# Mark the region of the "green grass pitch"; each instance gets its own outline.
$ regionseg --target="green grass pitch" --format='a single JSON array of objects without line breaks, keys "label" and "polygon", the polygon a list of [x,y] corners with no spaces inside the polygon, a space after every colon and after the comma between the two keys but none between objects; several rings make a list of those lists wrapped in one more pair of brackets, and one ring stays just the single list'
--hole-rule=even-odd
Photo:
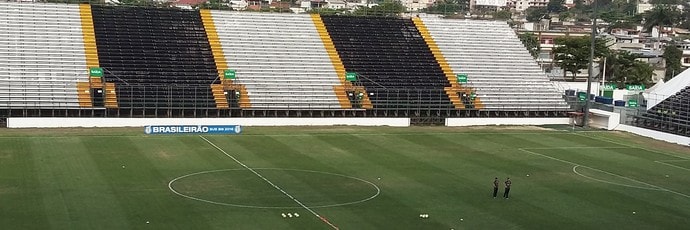
[{"label": "green grass pitch", "polygon": [[[246,127],[240,135],[206,135],[208,142],[198,135],[145,136],[142,129],[68,129],[0,130],[0,229],[335,229],[364,229],[690,229],[690,150],[686,147],[659,142],[625,133],[592,131],[582,132],[532,127],[514,128],[377,127]],[[493,177],[512,178],[513,184],[510,199],[491,198]],[[288,214],[298,213],[299,217],[282,217]],[[419,214],[428,214],[429,218],[420,218]]]}]

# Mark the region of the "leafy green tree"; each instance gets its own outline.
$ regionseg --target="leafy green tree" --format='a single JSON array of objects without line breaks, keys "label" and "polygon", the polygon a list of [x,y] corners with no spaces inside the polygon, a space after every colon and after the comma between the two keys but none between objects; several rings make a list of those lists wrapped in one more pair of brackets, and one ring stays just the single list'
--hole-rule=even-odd
[{"label": "leafy green tree", "polygon": [[[561,37],[555,39],[555,46],[557,47],[552,50],[555,55],[554,60],[564,71],[564,79],[566,76],[566,72],[572,73],[572,80],[575,80],[580,70],[588,68],[590,52],[591,42],[589,35],[582,37]],[[606,40],[597,37],[595,44],[595,58],[605,57],[610,51],[606,44]]]},{"label": "leafy green tree", "polygon": [[[622,84],[628,83],[629,84],[647,84],[651,83],[654,69],[651,65],[645,62],[638,60],[641,56],[637,54],[633,54],[626,51],[618,51],[616,52],[612,52],[606,55],[606,64],[605,69],[607,81]],[[601,71],[605,70],[601,67]]]},{"label": "leafy green tree", "polygon": [[652,0],[648,3],[655,5],[679,5],[683,3],[683,1],[677,0]]},{"label": "leafy green tree", "polygon": [[682,51],[674,45],[670,44],[664,48],[663,56],[665,61],[665,76],[664,80],[666,81],[670,80],[682,71],[681,61],[682,55]]},{"label": "leafy green tree", "polygon": [[532,6],[534,7],[530,7],[525,11],[527,16],[526,15],[526,20],[529,22],[539,22],[540,20],[548,17],[548,10],[544,7],[536,7]]},{"label": "leafy green tree", "polygon": [[512,14],[510,11],[506,10],[501,10],[493,13],[493,18],[499,20],[511,20]]},{"label": "leafy green tree", "polygon": [[546,7],[548,12],[551,13],[560,13],[565,11],[568,9],[563,5],[565,4],[565,0],[549,0],[549,1]]},{"label": "leafy green tree", "polygon": [[202,3],[193,7],[193,8],[198,9],[205,9],[224,10],[230,10],[232,9],[229,0],[209,0],[207,1]]},{"label": "leafy green tree", "polygon": [[353,15],[367,15],[378,16],[397,17],[401,13],[405,12],[406,8],[398,1],[392,0],[384,0],[384,1],[375,6],[371,7],[361,7],[352,12]]},{"label": "leafy green tree", "polygon": [[529,52],[533,58],[537,58],[540,52],[540,44],[536,35],[532,33],[524,33],[518,35],[519,38],[522,42],[525,47]]},{"label": "leafy green tree", "polygon": [[457,13],[462,13],[467,11],[469,7],[469,0],[441,0],[434,2],[434,4],[424,9],[423,12],[436,14],[440,14],[449,15]]},{"label": "leafy green tree", "polygon": [[660,26],[660,27],[667,26],[672,26],[676,24],[681,17],[681,13],[676,6],[660,5],[655,5],[651,10],[644,13],[644,21],[643,26],[646,32],[651,31],[653,27]]}]

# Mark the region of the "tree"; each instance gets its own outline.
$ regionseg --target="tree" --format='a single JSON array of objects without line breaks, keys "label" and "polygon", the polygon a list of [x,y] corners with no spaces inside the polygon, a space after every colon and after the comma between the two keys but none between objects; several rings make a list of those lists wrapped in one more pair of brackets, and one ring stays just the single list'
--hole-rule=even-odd
[{"label": "tree", "polygon": [[546,7],[548,12],[551,13],[560,13],[565,11],[568,9],[563,5],[565,4],[565,0],[549,0],[549,1]]},{"label": "tree", "polygon": [[682,1],[678,0],[653,0],[649,1],[649,3],[655,5],[678,5],[682,4]]},{"label": "tree", "polygon": [[527,15],[525,19],[529,22],[539,22],[540,20],[548,17],[548,12],[546,8],[544,7],[536,7],[532,6],[534,7],[530,7],[525,11]]},{"label": "tree", "polygon": [[[564,79],[567,71],[573,74],[572,80],[575,80],[580,70],[588,68],[590,53],[591,41],[589,36],[585,36],[583,37],[562,37],[554,39],[556,48],[553,49],[553,53],[555,54],[554,61],[556,61],[558,66],[564,70]],[[595,58],[605,57],[610,51],[606,44],[606,40],[597,37],[595,44]]]},{"label": "tree", "polygon": [[519,39],[520,39],[533,58],[537,58],[540,52],[540,44],[536,35],[532,33],[526,33],[518,35]]},{"label": "tree", "polygon": [[449,15],[457,13],[461,13],[468,10],[469,1],[465,0],[442,0],[434,2],[432,6],[425,8],[423,11],[427,13],[431,13]]},{"label": "tree", "polygon": [[662,27],[667,26],[671,26],[678,22],[680,18],[681,14],[679,10],[675,6],[661,5],[655,5],[651,10],[644,13],[644,21],[643,26],[646,32],[650,32],[653,28],[657,26]]},{"label": "tree", "polygon": [[672,79],[676,75],[680,73],[682,69],[681,62],[682,55],[682,51],[672,44],[668,44],[664,49],[663,57],[665,62],[665,76],[664,80],[667,81]]},{"label": "tree", "polygon": [[354,15],[369,15],[380,16],[395,17],[402,13],[406,11],[406,9],[399,1],[391,0],[386,0],[378,5],[371,7],[359,7],[351,13]]},{"label": "tree", "polygon": [[224,10],[231,10],[230,1],[228,0],[209,0],[200,4],[193,6],[193,8],[198,9],[205,9]]},{"label": "tree", "polygon": [[493,18],[499,20],[506,20],[506,21],[511,19],[512,18],[512,14],[510,11],[506,10],[501,10],[493,13]]},{"label": "tree", "polygon": [[608,82],[613,82],[622,84],[626,83],[631,84],[647,84],[651,83],[651,79],[654,74],[654,70],[652,66],[644,61],[636,60],[642,56],[625,51],[618,51],[616,52],[610,52],[606,57],[606,67],[601,69],[602,72],[605,68],[606,73],[606,78]]}]

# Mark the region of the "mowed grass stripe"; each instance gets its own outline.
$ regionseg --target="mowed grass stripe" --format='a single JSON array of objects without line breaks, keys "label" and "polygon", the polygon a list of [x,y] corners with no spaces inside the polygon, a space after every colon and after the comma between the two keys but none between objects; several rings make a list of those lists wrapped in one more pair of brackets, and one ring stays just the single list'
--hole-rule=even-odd
[{"label": "mowed grass stripe", "polygon": [[[560,139],[549,140],[540,145],[537,140],[546,139],[546,136],[534,136],[518,138],[518,136],[508,134],[482,139],[474,139],[470,142],[465,142],[465,149],[489,149],[487,154],[495,157],[482,160],[487,162],[510,171],[514,182],[513,199],[517,199],[521,202],[527,203],[531,206],[538,207],[537,210],[524,209],[523,205],[512,206],[507,210],[500,209],[494,212],[502,214],[501,218],[509,219],[521,224],[528,225],[535,222],[540,223],[540,227],[564,229],[582,229],[601,228],[600,216],[620,216],[620,210],[610,209],[600,203],[589,201],[585,191],[584,196],[577,192],[582,190],[583,181],[570,172],[570,168],[565,168],[556,164],[551,160],[525,154],[515,149],[504,149],[503,143],[509,146],[519,146],[546,147],[547,143],[551,145],[573,145],[571,139],[566,136],[556,136]],[[470,164],[487,164],[475,161]],[[526,177],[526,173],[530,173],[531,177]],[[627,221],[632,224],[637,221]],[[621,216],[622,220],[628,216]],[[497,151],[489,151],[493,148]]]},{"label": "mowed grass stripe", "polygon": [[55,139],[31,138],[31,151],[36,155],[34,159],[40,184],[40,190],[43,197],[44,209],[51,227],[55,229],[122,229],[131,227],[115,194],[100,170],[96,167],[95,159],[88,154],[89,150],[85,146],[86,142],[79,138],[65,139]]},{"label": "mowed grass stripe", "polygon": [[[627,149],[568,149],[548,150],[544,149],[534,150],[529,150],[542,154],[612,173],[682,193],[686,194],[690,194],[690,187],[687,186],[690,182],[689,178],[681,176],[688,173],[676,168],[664,166],[646,158],[639,157],[640,154],[658,155],[658,154],[635,148]],[[665,177],[665,175],[673,175],[673,177]],[[663,158],[668,156],[659,156]]]},{"label": "mowed grass stripe", "polygon": [[[304,163],[303,167],[348,175],[364,179],[374,183],[381,187],[388,181],[392,181],[397,177],[384,173],[372,162],[360,157],[348,147],[344,148],[323,140],[321,135],[289,137],[272,137],[275,141],[280,142],[280,145],[293,150],[287,155],[288,159],[279,161],[280,164],[290,164],[291,160]],[[383,190],[381,194],[372,200],[362,203],[340,207],[322,209],[318,210],[327,215],[343,229],[355,228],[366,229],[380,229],[390,227],[387,223],[404,218],[412,218],[416,216],[400,216],[398,211],[407,210],[418,215],[419,211],[400,202],[391,196],[390,190]],[[349,135],[339,135],[334,139],[327,138],[335,143],[355,143],[359,138]],[[367,193],[372,191],[367,187]],[[376,178],[385,178],[381,181]],[[281,167],[290,167],[285,165]]]},{"label": "mowed grass stripe", "polygon": [[[609,223],[612,227],[617,223],[624,222],[627,224],[631,224],[630,228],[648,228],[642,226],[647,226],[655,229],[655,225],[648,224],[665,219],[670,222],[689,224],[688,219],[683,216],[688,207],[690,200],[685,197],[662,191],[639,189],[609,184],[590,180],[588,184],[582,188],[588,188],[588,191],[573,194],[587,199],[606,204],[607,209],[611,209],[619,211],[623,210],[625,215],[625,210],[630,212],[643,210],[647,213],[655,213],[655,215],[646,215],[644,220],[636,224],[632,224],[629,216],[614,215],[610,214],[604,215],[610,218],[611,223],[603,222],[599,222],[599,226],[604,226]],[[615,171],[616,166],[611,164],[611,167],[605,169],[599,168],[594,168],[630,178],[634,180],[643,181],[639,178],[633,178],[628,176],[622,172]],[[603,181],[608,179],[618,183],[626,180],[618,178],[620,181],[614,181],[611,174],[599,172]],[[575,163],[584,165],[596,163],[598,159],[592,159],[588,160],[582,160]],[[562,162],[564,166],[572,168],[573,164],[566,164]],[[630,185],[635,186],[643,186],[630,181]],[[579,170],[586,171],[588,168],[580,168]],[[597,194],[596,196],[587,194]]]},{"label": "mowed grass stripe", "polygon": [[[310,148],[309,143],[298,144],[300,139],[306,137],[297,137],[291,140],[300,147],[296,149],[276,139],[276,137],[270,136],[266,137],[229,138],[231,141],[218,144],[221,148],[227,149],[238,150],[234,155],[239,160],[249,158],[255,161],[242,161],[247,165],[254,168],[275,168],[298,169],[312,170],[319,171],[342,174],[337,168],[326,165],[315,159],[303,154],[301,148]],[[307,202],[299,196],[295,195],[294,191],[290,190],[290,186],[286,186],[288,181],[294,187],[306,188],[315,193],[321,194],[321,197],[327,200],[322,201],[334,204],[339,203],[334,199],[328,199],[329,194],[338,195],[338,191],[323,186],[316,181],[307,180],[293,175],[300,172],[289,171],[285,171],[285,174],[277,178],[270,175],[264,175],[270,180],[285,190],[299,200],[308,206],[315,205]],[[330,209],[317,209],[317,211],[339,227],[344,229],[348,227],[341,224],[341,219],[335,218],[327,212]],[[323,226],[322,222],[315,220],[310,226]],[[218,143],[218,137],[211,137],[214,143]],[[304,191],[298,191],[301,195],[305,193]]]},{"label": "mowed grass stripe", "polygon": [[[160,172],[155,166],[161,162],[150,160],[147,156],[160,150],[167,151],[173,151],[186,148],[183,142],[169,140],[188,137],[172,137],[168,139],[154,140],[142,138],[119,137],[105,138],[97,138],[81,137],[81,139],[88,139],[87,144],[88,152],[96,161],[96,165],[103,173],[104,179],[115,192],[117,199],[122,207],[121,215],[125,215],[132,228],[140,228],[146,226],[146,221],[154,223],[157,228],[168,229],[175,229],[210,228],[202,216],[195,216],[193,210],[175,195],[168,191],[167,186],[169,176]],[[138,142],[146,143],[145,147],[140,147]],[[122,165],[126,166],[123,170]]]},{"label": "mowed grass stripe", "polygon": [[[466,178],[484,186],[484,194],[489,195],[492,181],[494,176],[498,176],[502,183],[506,177],[511,177],[514,183],[510,205],[494,205],[491,212],[499,219],[508,220],[519,226],[527,226],[533,221],[538,221],[543,228],[562,228],[563,223],[575,223],[568,226],[572,228],[585,228],[587,222],[580,221],[581,216],[571,215],[567,212],[562,211],[563,206],[569,202],[581,205],[586,205],[560,191],[564,185],[558,181],[562,181],[563,173],[555,174],[551,165],[547,164],[533,164],[535,160],[516,152],[517,150],[508,146],[519,144],[531,144],[522,142],[513,138],[507,138],[513,141],[507,141],[505,135],[493,135],[491,136],[478,136],[470,141],[459,141],[441,137],[450,144],[455,144],[458,151],[466,151],[471,153],[463,157],[467,165],[480,165],[485,169],[483,176],[477,175]],[[564,203],[542,202],[540,196],[551,196],[562,197]],[[483,199],[469,200],[479,206],[488,203]],[[486,228],[491,227],[493,223],[487,222],[481,227]],[[548,183],[539,183],[545,178]],[[525,177],[528,173],[533,175],[530,177]],[[554,177],[558,178],[552,181]]]},{"label": "mowed grass stripe", "polygon": [[19,140],[0,140],[0,177],[0,226],[19,229],[46,229],[50,228],[44,207],[43,200],[43,195],[39,189],[41,185],[39,179],[34,158],[38,157],[30,150],[31,140],[27,139],[21,139]]},{"label": "mowed grass stripe", "polygon": [[418,157],[409,157],[409,146],[399,137],[391,136],[362,137],[358,135],[356,139],[346,142],[330,137],[319,137],[323,140],[344,149],[349,148],[354,154],[371,162],[381,173],[383,179],[381,183],[386,193],[400,200],[399,202],[408,204],[414,210],[398,210],[398,214],[395,220],[413,225],[418,224],[413,217],[418,214],[426,212],[437,217],[427,222],[427,228],[447,228],[455,226],[460,217],[455,216],[461,213],[429,212],[434,208],[442,205],[454,204],[458,207],[464,206],[458,199],[457,191],[461,191],[461,183],[456,175],[444,169],[425,163]]}]

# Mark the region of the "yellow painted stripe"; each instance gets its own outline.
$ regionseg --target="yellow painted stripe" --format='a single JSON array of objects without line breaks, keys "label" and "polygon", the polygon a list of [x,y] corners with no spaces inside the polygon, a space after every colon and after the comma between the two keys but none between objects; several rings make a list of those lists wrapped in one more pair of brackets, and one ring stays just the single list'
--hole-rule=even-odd
[{"label": "yellow painted stripe", "polygon": [[88,82],[77,82],[76,88],[77,92],[78,102],[80,107],[92,107],[92,103],[90,91],[91,90],[90,86]]},{"label": "yellow painted stripe", "polygon": [[224,93],[225,90],[232,89],[236,90],[240,92],[240,99],[239,103],[241,108],[250,108],[251,106],[246,88],[242,86],[233,84],[232,80],[228,79],[224,79],[224,71],[229,68],[225,56],[214,22],[211,11],[207,9],[202,9],[200,12],[201,19],[210,45],[216,66],[219,79],[221,79],[221,84],[212,84],[211,86],[216,103],[217,109],[228,109],[229,105],[226,97]]},{"label": "yellow painted stripe", "polygon": [[[86,64],[86,70],[87,74],[90,67],[99,67],[99,64],[95,33],[91,8],[90,4],[80,4],[79,8],[84,48]],[[89,82],[77,82],[77,94],[80,107],[93,107],[90,90],[96,87],[104,87],[98,78],[99,82],[91,82],[92,80],[89,76]]]},{"label": "yellow painted stripe", "polygon": [[214,58],[219,78],[223,80],[223,71],[228,67],[222,47],[216,29],[210,10],[206,9],[202,9],[200,12],[201,17],[207,36]]},{"label": "yellow painted stripe", "polygon": [[[412,20],[415,25],[428,46],[445,75],[451,86],[449,89],[448,86],[445,90],[451,100],[457,109],[464,109],[465,107],[456,92],[463,91],[469,93],[474,90],[468,87],[464,87],[459,83],[457,81],[456,74],[454,74],[450,66],[447,62],[440,49],[429,32],[427,28],[419,17],[413,17]],[[478,97],[474,99],[475,108],[478,108],[482,106],[480,99]]]},{"label": "yellow painted stripe", "polygon": [[347,96],[347,89],[352,88],[352,84],[345,79],[346,72],[343,64],[341,60],[330,36],[319,14],[311,14],[311,18],[322,41],[328,55],[332,63],[338,78],[340,81],[341,85],[334,87],[334,91],[337,98],[340,104],[342,109],[348,109],[352,108],[352,104]]},{"label": "yellow painted stripe", "polygon": [[116,93],[115,83],[105,83],[104,89],[105,91],[105,95],[104,93],[105,98],[104,102],[106,108],[118,108],[117,98]]},{"label": "yellow painted stripe", "polygon": [[86,57],[87,66],[87,70],[91,67],[99,67],[99,63],[97,47],[91,7],[89,4],[80,4],[80,14],[82,31]]}]

